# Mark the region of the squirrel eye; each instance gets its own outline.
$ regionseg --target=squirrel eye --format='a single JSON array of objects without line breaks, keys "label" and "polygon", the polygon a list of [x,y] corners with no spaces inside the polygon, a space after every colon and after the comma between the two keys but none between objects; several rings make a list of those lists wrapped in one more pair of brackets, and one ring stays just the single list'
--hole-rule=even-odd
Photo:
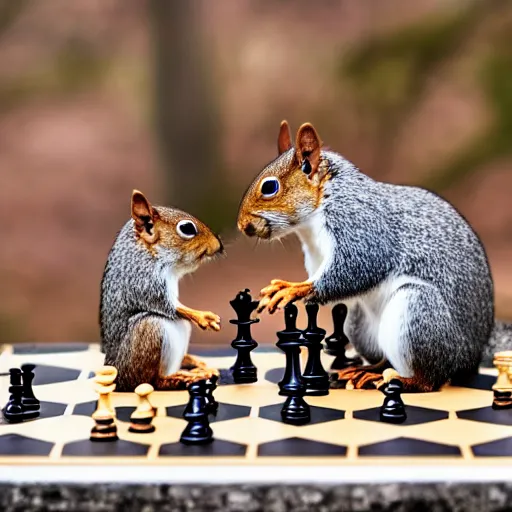
[{"label": "squirrel eye", "polygon": [[190,239],[197,235],[198,231],[195,225],[192,221],[186,220],[182,220],[178,222],[176,228],[177,232],[182,238],[186,239]]},{"label": "squirrel eye", "polygon": [[261,188],[261,192],[263,197],[268,198],[276,195],[279,190],[279,182],[277,178],[273,177],[268,177],[270,178],[266,178],[262,181]]},{"label": "squirrel eye", "polygon": [[302,172],[303,172],[307,175],[309,175],[311,173],[312,169],[311,165],[308,159],[304,159],[304,160],[301,167]]}]

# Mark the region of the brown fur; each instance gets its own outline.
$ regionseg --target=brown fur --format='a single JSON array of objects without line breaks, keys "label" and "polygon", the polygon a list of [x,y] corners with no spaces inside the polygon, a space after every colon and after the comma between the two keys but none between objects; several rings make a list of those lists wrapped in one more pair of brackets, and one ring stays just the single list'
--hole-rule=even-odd
[{"label": "brown fur", "polygon": [[[320,158],[321,142],[312,126],[307,123],[300,128],[297,134],[295,151],[290,152],[290,158],[270,163],[257,177],[247,191],[240,206],[238,218],[238,227],[243,232],[247,232],[247,227],[251,224],[255,227],[257,236],[270,239],[271,235],[264,220],[258,215],[258,211],[286,213],[289,218],[298,222],[301,209],[305,208],[316,209],[322,200],[323,194],[323,185],[329,177]],[[261,190],[261,181],[270,176],[278,178],[280,182],[280,190],[276,195],[270,198],[263,197]],[[283,120],[278,137],[278,148],[281,153],[292,148],[288,124]],[[307,152],[312,168],[312,173],[308,176],[300,168]]]},{"label": "brown fur", "polygon": [[[205,364],[186,354],[182,364],[185,368],[172,375],[162,374],[161,356],[163,333],[161,320],[173,321],[178,317],[188,320],[202,329],[220,330],[220,318],[212,312],[195,310],[178,303],[165,303],[158,285],[162,275],[162,264],[178,276],[196,269],[202,262],[223,250],[221,241],[205,224],[189,214],[173,208],[153,207],[141,192],[134,189],[131,200],[131,215],[134,222],[132,228],[128,222],[123,229],[130,234],[119,235],[111,251],[102,282],[100,321],[102,328],[102,348],[106,355],[106,363],[118,368],[117,389],[121,391],[131,391],[138,385],[145,382],[152,384],[157,389],[183,389],[186,383],[206,378],[215,374],[216,370],[208,369]],[[176,231],[179,221],[190,221],[196,226],[197,232],[192,238],[184,238]],[[161,253],[160,248],[170,249],[162,260],[156,261]],[[130,296],[131,306],[125,306],[122,296]],[[125,262],[119,266],[119,259]],[[153,279],[156,286],[152,287]]]}]

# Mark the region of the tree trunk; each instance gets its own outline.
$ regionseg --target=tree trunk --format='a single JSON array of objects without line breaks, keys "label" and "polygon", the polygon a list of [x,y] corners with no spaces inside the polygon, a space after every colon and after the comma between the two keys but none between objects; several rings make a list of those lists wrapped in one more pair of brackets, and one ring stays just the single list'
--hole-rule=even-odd
[{"label": "tree trunk", "polygon": [[149,5],[152,28],[154,88],[154,115],[160,160],[166,178],[164,199],[166,203],[188,211],[217,228],[223,223],[223,210],[219,208],[221,198],[217,192],[222,181],[221,166],[219,160],[219,133],[218,118],[216,114],[211,71],[201,36],[198,10],[200,2],[193,0],[170,1],[164,0],[150,0]]}]

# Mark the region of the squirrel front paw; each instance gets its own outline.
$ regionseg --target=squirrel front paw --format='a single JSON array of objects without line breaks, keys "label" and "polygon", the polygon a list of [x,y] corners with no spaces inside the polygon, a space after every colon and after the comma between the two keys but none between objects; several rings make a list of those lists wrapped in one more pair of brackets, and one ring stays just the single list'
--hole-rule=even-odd
[{"label": "squirrel front paw", "polygon": [[271,314],[290,303],[300,299],[302,299],[313,293],[313,284],[309,281],[294,283],[276,279],[271,281],[271,284],[264,288],[260,292],[260,300],[257,312],[260,313],[266,309]]},{"label": "squirrel front paw", "polygon": [[216,331],[220,331],[220,317],[212,312],[206,311],[200,311],[189,308],[182,305],[177,308],[177,312],[180,317],[188,320],[194,323],[200,328],[204,330],[209,329]]},{"label": "squirrel front paw", "polygon": [[163,389],[182,390],[186,389],[188,385],[194,382],[211,379],[214,376],[219,378],[219,371],[214,368],[197,368],[192,370],[180,370],[171,375],[161,378],[159,389]]},{"label": "squirrel front paw", "polygon": [[209,329],[216,331],[220,331],[220,317],[212,312],[206,311],[198,311],[195,319],[194,320],[197,326],[204,330]]}]

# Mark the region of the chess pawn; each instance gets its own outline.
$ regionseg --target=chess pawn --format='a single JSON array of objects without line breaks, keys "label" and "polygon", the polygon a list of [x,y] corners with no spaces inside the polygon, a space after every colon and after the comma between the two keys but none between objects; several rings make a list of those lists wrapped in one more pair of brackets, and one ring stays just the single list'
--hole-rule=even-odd
[{"label": "chess pawn", "polygon": [[407,418],[405,407],[400,395],[403,389],[402,383],[396,379],[392,379],[383,390],[386,397],[380,411],[380,420],[384,422],[398,424],[403,423]]},{"label": "chess pawn", "polygon": [[130,417],[131,424],[129,428],[129,432],[136,433],[151,433],[155,431],[155,428],[152,422],[155,415],[155,410],[147,397],[155,390],[150,384],[145,383],[138,386],[134,390],[139,398],[139,403],[136,409]]},{"label": "chess pawn", "polygon": [[508,409],[512,408],[512,385],[511,381],[512,367],[512,352],[508,351],[506,352],[500,352],[495,354],[493,362],[498,370],[498,376],[496,382],[492,387],[493,391],[493,400],[492,409]]},{"label": "chess pawn", "polygon": [[33,380],[35,376],[33,371],[36,365],[30,364],[25,364],[21,366],[23,386],[23,391],[22,402],[23,406],[26,411],[40,411],[40,402],[35,396],[33,392],[32,385]]},{"label": "chess pawn", "polygon": [[3,414],[6,420],[11,423],[18,423],[23,421],[25,411],[22,404],[22,398],[23,388],[21,384],[21,370],[17,368],[12,368],[9,370],[10,378],[10,385],[9,389],[10,395],[8,402],[3,410]]},{"label": "chess pawn", "polygon": [[[115,417],[115,410],[111,403],[110,397],[110,393],[114,391],[116,386],[114,382],[117,376],[117,370],[114,366],[105,365],[98,369],[93,380],[93,382],[97,384],[96,390],[100,395],[99,399],[102,403],[101,407],[110,410]],[[109,388],[113,385],[112,391],[106,391],[103,393],[101,392],[102,386],[106,389],[111,389]]]},{"label": "chess pawn", "polygon": [[118,439],[117,432],[117,426],[115,422],[115,414],[110,399],[110,395],[116,388],[114,381],[117,375],[117,370],[111,366],[104,366],[98,370],[94,379],[94,389],[99,395],[96,411],[93,413],[92,417],[96,424],[91,431],[90,440],[97,442],[104,442],[115,441]]},{"label": "chess pawn", "polygon": [[283,422],[292,425],[305,425],[311,421],[311,417],[309,405],[304,401],[302,393],[299,395],[288,396],[281,410],[281,417]]},{"label": "chess pawn", "polygon": [[188,422],[180,437],[180,441],[185,444],[190,445],[206,444],[213,441],[213,431],[209,425],[208,418],[207,404],[205,396],[206,392],[205,381],[199,381],[190,384],[188,388],[190,398],[183,414],[184,419]]}]

